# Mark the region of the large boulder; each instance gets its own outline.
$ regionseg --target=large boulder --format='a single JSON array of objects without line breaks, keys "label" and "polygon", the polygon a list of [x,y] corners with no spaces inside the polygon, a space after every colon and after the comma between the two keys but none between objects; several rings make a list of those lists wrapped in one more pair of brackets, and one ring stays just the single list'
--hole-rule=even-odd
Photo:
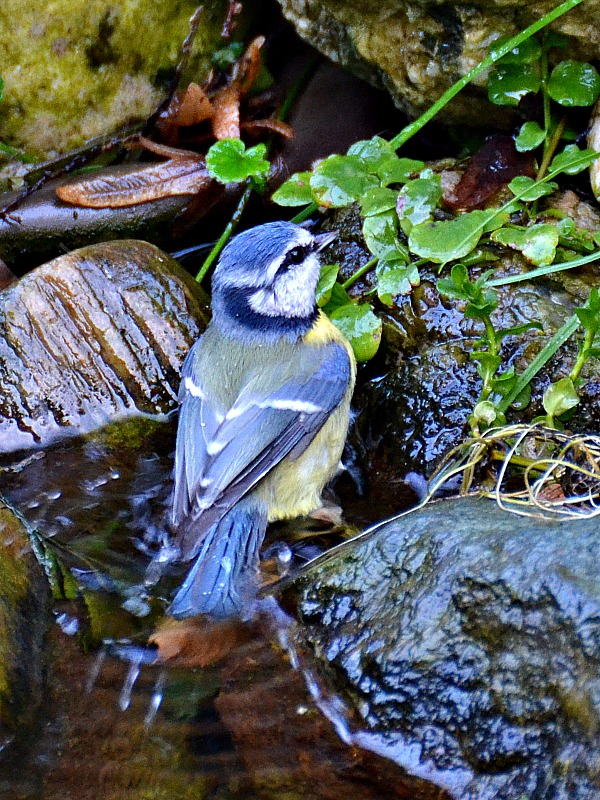
[{"label": "large boulder", "polygon": [[208,317],[208,304],[200,287],[174,260],[147,242],[129,240],[88,246],[55,259],[33,271],[0,294],[0,453],[43,445],[67,433],[86,433],[114,418],[137,414],[165,414],[176,407],[180,368],[188,349],[202,331]]},{"label": "large boulder", "polygon": [[336,549],[305,570],[287,590],[286,602],[296,608],[300,623],[295,636],[313,685],[321,683],[321,697],[335,696],[321,706],[339,714],[340,700],[355,719],[351,740],[390,757],[412,774],[433,781],[461,800],[518,800],[523,797],[550,800],[594,800],[600,797],[600,525],[597,519],[560,521],[519,516],[500,510],[492,500],[473,497],[433,503],[375,527],[370,533]]},{"label": "large boulder", "polygon": [[[377,86],[387,87],[398,105],[412,115],[418,115],[431,105],[446,89],[488,55],[490,45],[502,35],[514,35],[555,7],[556,3],[545,1],[528,6],[515,0],[491,0],[469,3],[454,0],[442,3],[432,3],[425,0],[385,0],[375,3],[364,0],[279,0],[285,16],[293,22],[299,34],[331,59],[348,67]],[[592,59],[597,58],[600,39],[600,1],[590,0],[556,21],[553,28],[570,36],[569,57]],[[476,98],[482,98],[486,77],[481,75],[476,82],[456,98],[445,112],[454,118],[480,125],[489,123],[489,104],[485,118],[481,116],[482,105]]]}]

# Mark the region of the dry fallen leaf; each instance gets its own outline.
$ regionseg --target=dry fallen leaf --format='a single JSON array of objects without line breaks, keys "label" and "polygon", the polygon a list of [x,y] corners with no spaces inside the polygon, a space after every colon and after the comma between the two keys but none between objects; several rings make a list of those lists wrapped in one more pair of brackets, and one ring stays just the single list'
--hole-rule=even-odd
[{"label": "dry fallen leaf", "polygon": [[62,201],[74,205],[91,208],[112,208],[125,207],[173,196],[200,193],[214,181],[207,172],[204,159],[200,155],[193,158],[179,158],[160,163],[155,163],[120,174],[87,179],[57,187],[56,193]]},{"label": "dry fallen leaf", "polygon": [[158,647],[158,660],[163,663],[167,662],[174,665],[189,667],[203,667],[216,663],[224,657],[233,649],[251,638],[252,630],[250,626],[239,621],[232,620],[219,622],[207,621],[201,618],[193,618],[185,620],[164,619],[149,641]]}]

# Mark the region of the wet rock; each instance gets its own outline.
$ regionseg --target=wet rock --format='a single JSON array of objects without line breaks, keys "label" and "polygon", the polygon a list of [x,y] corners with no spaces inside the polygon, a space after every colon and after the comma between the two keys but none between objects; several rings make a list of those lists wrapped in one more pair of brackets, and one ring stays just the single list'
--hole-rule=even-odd
[{"label": "wet rock", "polygon": [[[334,61],[342,64],[379,87],[387,88],[399,107],[416,116],[424,111],[448,88],[489,54],[489,47],[499,36],[516,34],[552,8],[551,4],[527,7],[515,0],[480,3],[476,5],[460,2],[431,3],[424,0],[384,0],[375,4],[359,0],[279,0],[286,17],[293,22],[301,36]],[[560,18],[552,27],[569,36],[569,58],[596,59],[600,30],[600,2],[591,0]],[[490,107],[486,100],[486,115],[481,116],[486,79],[484,75],[457,96],[443,113],[450,117],[478,125],[489,124]],[[504,116],[504,111],[496,108],[495,117]]]},{"label": "wet rock", "polygon": [[[180,57],[181,45],[188,31],[188,21],[198,5],[194,0],[174,4],[163,0],[127,0],[119,2],[112,0],[59,0],[52,5],[52,14],[43,0],[23,3],[18,0],[7,0],[0,12],[0,72],[5,82],[0,123],[0,139],[44,157],[77,147],[90,138],[107,134],[135,120],[144,120],[156,107]],[[219,45],[221,28],[227,4],[222,0],[210,0],[205,7],[190,69],[197,75],[207,71],[210,55]]]},{"label": "wet rock", "polygon": [[46,444],[66,433],[83,433],[103,425],[112,418],[134,414],[164,414],[175,408],[180,368],[185,354],[207,321],[207,304],[202,292],[192,278],[179,267],[175,261],[147,242],[123,241],[91,246],[62,256],[32,272],[0,294],[0,442],[0,453]]},{"label": "wet rock", "polygon": [[[436,289],[438,271],[425,267],[421,269],[421,282],[408,297],[398,297],[392,307],[377,307],[384,323],[382,344],[378,356],[364,368],[353,402],[361,412],[356,424],[369,476],[382,470],[391,480],[414,470],[428,475],[446,452],[461,442],[468,431],[468,418],[479,396],[481,381],[470,353],[477,349],[484,324],[464,316],[465,303],[441,297]],[[562,325],[572,316],[574,308],[584,303],[597,280],[597,267],[592,265],[542,278],[495,288],[500,302],[492,317],[497,330],[537,321],[544,328],[504,339],[501,351],[503,363],[521,373]],[[344,280],[371,257],[364,244],[359,217],[352,207],[336,213],[333,224],[340,230],[340,238],[328,255],[332,263],[340,263]],[[542,394],[549,382],[569,374],[577,354],[577,344],[570,339],[532,382],[532,402],[523,410],[508,412],[509,421],[529,421],[543,413]],[[592,358],[583,370],[579,405],[568,426],[575,431],[596,430],[600,424],[599,386],[600,365]],[[570,191],[552,198],[552,206],[559,207],[581,225],[592,229],[598,225],[597,214]],[[498,251],[495,277],[525,272],[529,267],[519,254]],[[352,291],[358,296],[371,290],[375,273],[369,273]],[[489,267],[469,269],[473,280]]]},{"label": "wet rock", "polygon": [[33,555],[25,526],[11,510],[0,501],[0,765],[15,757],[15,749],[20,746],[22,737],[38,722],[44,694],[46,660],[45,639],[49,626],[50,600],[48,586],[41,568]]},{"label": "wet rock", "polygon": [[[215,196],[180,195],[120,208],[87,208],[70,205],[60,200],[55,191],[57,186],[81,180],[81,175],[50,182],[24,200],[18,202],[17,208],[0,221],[0,257],[19,275],[68,250],[100,242],[133,238],[141,239],[166,248],[181,247],[183,239],[193,231],[198,242],[198,222],[211,208]],[[135,166],[110,166],[95,174],[112,178],[119,174],[135,172]],[[8,207],[21,196],[19,191],[0,195],[0,206]],[[226,193],[226,200],[219,207],[222,215],[236,197],[234,190]],[[211,216],[210,222],[215,225],[215,217]]]},{"label": "wet rock", "polygon": [[333,551],[302,573],[287,591],[286,602],[297,605],[299,646],[308,652],[305,662],[325,691],[342,700],[355,720],[353,740],[393,759],[410,773],[431,780],[460,800],[517,800],[536,796],[548,800],[593,800],[600,797],[599,763],[600,695],[600,545],[598,520],[540,521],[502,511],[492,501],[473,497],[434,503],[377,527],[368,535]]}]

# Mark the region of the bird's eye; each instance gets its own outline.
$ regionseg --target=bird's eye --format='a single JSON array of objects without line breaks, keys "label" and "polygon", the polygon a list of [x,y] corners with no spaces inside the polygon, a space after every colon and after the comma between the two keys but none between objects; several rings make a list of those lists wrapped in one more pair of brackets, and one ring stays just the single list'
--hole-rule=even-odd
[{"label": "bird's eye", "polygon": [[304,247],[298,246],[293,248],[287,253],[286,258],[286,262],[293,264],[299,264],[303,261],[306,256],[306,248]]}]

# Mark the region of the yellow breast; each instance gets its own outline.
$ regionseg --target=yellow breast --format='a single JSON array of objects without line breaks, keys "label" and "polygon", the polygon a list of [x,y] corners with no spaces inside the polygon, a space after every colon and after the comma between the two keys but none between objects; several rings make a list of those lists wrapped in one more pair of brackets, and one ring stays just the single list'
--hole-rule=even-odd
[{"label": "yellow breast", "polygon": [[332,341],[336,342],[344,346],[347,351],[350,358],[352,373],[352,389],[354,383],[356,372],[356,360],[352,348],[347,340],[341,332],[329,319],[321,310],[313,326],[303,338],[304,343],[313,346],[322,346]]}]

